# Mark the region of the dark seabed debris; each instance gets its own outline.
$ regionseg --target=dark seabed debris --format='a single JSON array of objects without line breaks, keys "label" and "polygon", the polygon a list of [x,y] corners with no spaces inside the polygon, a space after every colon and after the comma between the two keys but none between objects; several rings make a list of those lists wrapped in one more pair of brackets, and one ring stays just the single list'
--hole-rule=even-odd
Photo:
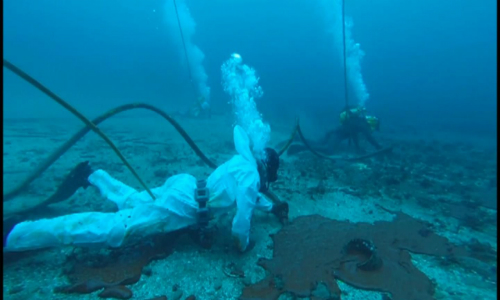
[{"label": "dark seabed debris", "polygon": [[68,257],[65,269],[65,274],[71,283],[71,285],[56,287],[54,292],[59,293],[75,293],[82,294],[91,293],[99,290],[104,289],[98,296],[102,298],[128,299],[132,297],[132,291],[125,286],[137,283],[143,273],[143,269],[151,260],[163,258],[169,255],[174,249],[175,241],[182,231],[178,231],[164,236],[157,236],[148,243],[121,249],[117,249],[103,255],[97,255],[93,257],[87,253],[83,253],[79,259],[77,254]]},{"label": "dark seabed debris", "polygon": [[[385,144],[398,142],[392,153],[358,162],[336,162],[320,159],[307,152],[291,157],[283,155],[279,180],[271,187],[277,196],[289,203],[292,222],[283,228],[272,216],[257,213],[252,221],[252,237],[256,242],[255,249],[243,255],[232,254],[230,235],[231,217],[227,217],[227,232],[221,233],[215,248],[210,251],[202,250],[191,242],[184,243],[173,235],[172,240],[146,240],[141,244],[112,250],[69,247],[19,253],[4,253],[4,298],[9,299],[71,299],[80,300],[105,298],[118,299],[195,299],[265,299],[285,299],[292,294],[318,299],[399,299],[484,299],[494,299],[496,292],[496,155],[487,147],[418,140],[396,141],[392,136],[380,140]],[[210,173],[180,138],[169,142],[169,146],[152,144],[145,154],[143,147],[125,147],[134,166],[154,165],[141,171],[150,186],[161,185],[167,177],[184,171],[204,178]],[[24,205],[33,198],[42,200],[51,195],[62,176],[86,154],[95,154],[92,163],[111,172],[124,181],[134,184],[134,180],[97,137],[89,136],[30,187],[30,198],[15,198],[16,205]],[[97,191],[89,189],[77,193],[71,200],[49,205],[44,213],[34,212],[33,219],[86,211],[114,211],[115,207],[101,197]],[[221,125],[216,138],[199,144],[208,153],[219,153],[213,157],[218,163],[230,157],[233,144],[224,145],[222,141],[232,141],[226,127]],[[20,147],[10,151],[7,170],[30,170],[29,162],[19,162],[32,146],[19,140],[12,141]],[[5,178],[8,186],[25,177],[25,172]],[[142,138],[146,142],[158,140],[153,129],[150,135]],[[403,211],[395,219],[391,222],[392,211]],[[40,144],[40,148],[51,152],[50,144]],[[196,132],[200,124],[193,123],[189,132]],[[288,137],[289,131],[283,131],[276,140]],[[211,122],[213,126],[224,123],[220,120]],[[131,130],[129,136],[133,138],[138,132]]]},{"label": "dark seabed debris", "polygon": [[358,288],[391,293],[393,300],[419,299],[420,300],[433,299],[434,283],[412,264],[410,252],[414,253],[457,258],[470,256],[469,251],[464,247],[453,245],[445,238],[435,234],[430,224],[415,219],[403,213],[396,213],[396,218],[391,222],[380,221],[373,224],[365,223],[351,223],[347,221],[338,221],[315,215],[298,217],[273,236],[274,244],[273,259],[261,259],[258,263],[270,273],[265,279],[244,289],[241,299],[276,299],[286,291],[298,297],[314,297],[314,290],[318,287],[318,283],[325,283],[330,299],[340,299],[341,293],[336,281],[338,279]]}]

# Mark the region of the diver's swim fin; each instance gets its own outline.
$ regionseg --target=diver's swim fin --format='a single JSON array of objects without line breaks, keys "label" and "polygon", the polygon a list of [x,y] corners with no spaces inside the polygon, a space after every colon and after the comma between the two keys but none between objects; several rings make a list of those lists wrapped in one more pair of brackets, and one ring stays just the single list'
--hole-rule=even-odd
[{"label": "diver's swim fin", "polygon": [[84,161],[86,162],[79,163],[67,176],[57,190],[45,203],[45,205],[58,202],[64,201],[70,197],[82,186],[85,190],[90,184],[87,178],[94,172],[90,166],[88,161]]}]

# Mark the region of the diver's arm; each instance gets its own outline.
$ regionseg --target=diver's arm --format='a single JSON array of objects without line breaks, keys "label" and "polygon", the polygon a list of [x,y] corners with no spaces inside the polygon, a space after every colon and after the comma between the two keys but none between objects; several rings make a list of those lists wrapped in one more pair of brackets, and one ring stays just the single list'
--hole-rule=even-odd
[{"label": "diver's arm", "polygon": [[259,210],[267,212],[269,212],[271,211],[273,206],[273,202],[266,198],[262,193],[258,193],[258,197],[256,201],[256,205],[255,207]]},{"label": "diver's arm", "polygon": [[237,208],[235,216],[232,223],[232,234],[236,242],[237,248],[241,251],[245,251],[249,243],[251,223],[251,220],[254,208],[255,208],[258,195],[257,187],[250,187],[246,188],[240,188],[236,198]]}]

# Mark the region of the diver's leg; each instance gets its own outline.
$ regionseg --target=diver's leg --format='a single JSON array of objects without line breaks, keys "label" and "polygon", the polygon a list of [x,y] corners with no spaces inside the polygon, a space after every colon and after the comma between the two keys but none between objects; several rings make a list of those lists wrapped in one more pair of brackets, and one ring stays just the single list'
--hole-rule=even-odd
[{"label": "diver's leg", "polygon": [[[133,188],[110,176],[106,171],[99,169],[91,174],[88,178],[88,180],[91,184],[99,189],[102,196],[115,203],[119,210],[134,207],[140,204],[147,204],[152,202],[153,200],[147,192],[139,192]],[[155,193],[154,188],[151,192]]]},{"label": "diver's leg", "polygon": [[326,141],[324,145],[323,153],[324,153],[328,155],[332,155],[337,150],[340,145],[342,141],[343,141],[349,138],[348,137],[347,131],[341,128],[337,128],[336,130],[330,132]]},{"label": "diver's leg", "polygon": [[355,148],[357,152],[362,152],[362,150],[359,144],[359,137],[357,133],[354,133],[352,136],[352,140],[355,146]]},{"label": "diver's leg", "polygon": [[369,129],[363,129],[361,132],[365,137],[368,142],[374,147],[378,150],[382,149],[381,145],[376,141]]},{"label": "diver's leg", "polygon": [[115,213],[109,213],[91,212],[72,214],[51,219],[43,219],[35,221],[26,221],[16,225],[7,237],[5,251],[21,251],[63,246],[64,245],[86,246],[95,245],[115,247],[119,247],[125,242],[134,242],[153,234],[171,232],[191,225],[196,222],[196,216],[192,215],[188,217],[179,215],[170,209],[153,204],[122,210]]},{"label": "diver's leg", "polygon": [[269,212],[271,211],[273,206],[273,202],[269,200],[261,193],[259,193],[259,197],[257,199],[256,203],[256,207],[257,209],[262,211]]},{"label": "diver's leg", "polygon": [[340,137],[336,137],[336,138],[331,140],[328,145],[328,154],[331,155],[335,153],[338,149],[340,146],[340,145],[345,139]]},{"label": "diver's leg", "polygon": [[63,182],[58,188],[54,194],[40,205],[31,209],[32,210],[42,208],[47,205],[65,200],[74,194],[78,189],[82,187],[86,189],[90,184],[98,188],[103,196],[112,201],[121,209],[135,206],[131,203],[127,203],[127,200],[131,200],[128,202],[144,203],[151,202],[152,198],[146,193],[139,193],[134,189],[113,178],[106,172],[102,170],[98,170],[94,172],[90,166],[88,160],[77,165],[66,177]]},{"label": "diver's leg", "polygon": [[378,150],[381,150],[382,148],[382,147],[375,139],[372,134],[368,134],[364,136],[366,136],[366,138],[370,144]]},{"label": "diver's leg", "polygon": [[340,128],[336,128],[336,129],[328,131],[325,135],[323,139],[323,144],[326,144],[333,139],[338,139],[339,134],[341,133],[341,129]]},{"label": "diver's leg", "polygon": [[[116,217],[116,213],[87,212],[74,214],[48,219],[44,219],[33,221],[27,221],[17,224],[9,234],[6,243],[5,251],[21,251],[39,249],[74,244],[72,245],[85,244],[106,244],[109,240],[109,244],[119,245],[123,239],[123,235],[124,228],[117,227],[113,232],[111,230],[115,224]],[[124,211],[119,213],[126,213]]]},{"label": "diver's leg", "polygon": [[179,174],[169,177],[162,186],[155,189],[158,196],[154,203],[159,206],[164,207],[175,212],[179,215],[188,217],[197,212],[198,204],[194,199],[195,191],[197,187],[197,179],[193,176],[189,174]]}]

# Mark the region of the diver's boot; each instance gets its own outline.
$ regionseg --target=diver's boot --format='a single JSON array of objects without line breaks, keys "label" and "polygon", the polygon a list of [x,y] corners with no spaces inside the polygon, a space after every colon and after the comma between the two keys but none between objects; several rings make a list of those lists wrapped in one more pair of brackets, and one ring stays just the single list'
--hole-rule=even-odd
[{"label": "diver's boot", "polygon": [[271,211],[278,219],[282,224],[286,223],[288,220],[289,207],[287,202],[279,202],[274,204],[273,205]]},{"label": "diver's boot", "polygon": [[58,188],[54,195],[51,196],[48,202],[54,203],[66,200],[74,194],[81,187],[85,189],[90,186],[88,179],[88,177],[94,172],[90,166],[88,161],[84,161],[86,162],[79,163],[67,176],[62,183]]}]

